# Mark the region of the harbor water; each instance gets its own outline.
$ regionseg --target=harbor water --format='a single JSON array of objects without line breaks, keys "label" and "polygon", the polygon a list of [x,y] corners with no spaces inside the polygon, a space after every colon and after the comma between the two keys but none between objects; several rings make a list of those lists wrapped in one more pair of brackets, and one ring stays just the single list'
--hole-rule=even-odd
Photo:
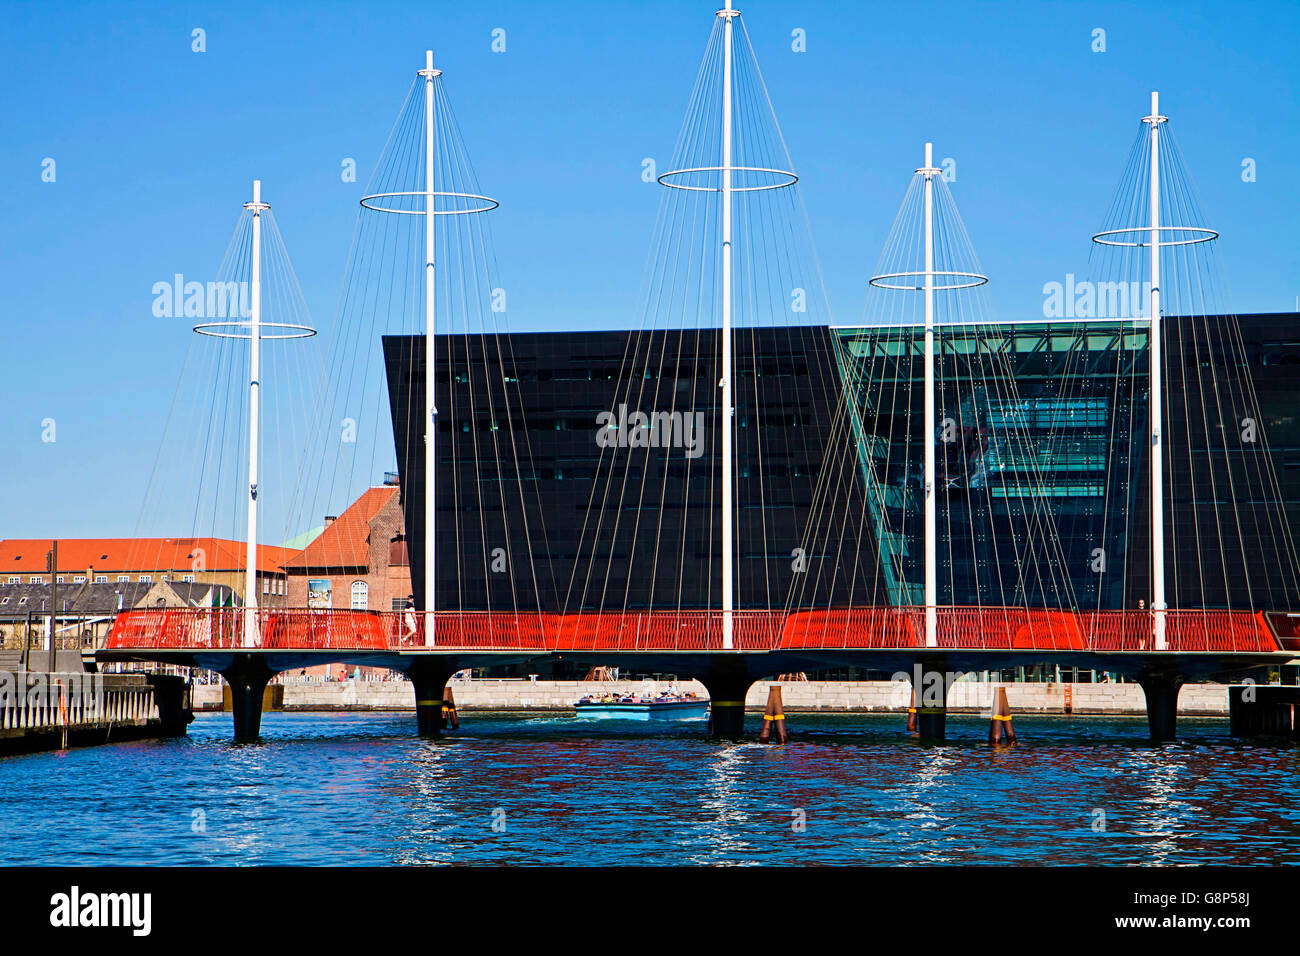
[{"label": "harbor water", "polygon": [[[1225,719],[1181,719],[1177,743],[1150,744],[1144,718],[1017,717],[1018,744],[993,750],[986,742],[987,720],[950,715],[947,743],[927,746],[906,735],[900,715],[790,715],[792,740],[786,747],[711,741],[700,723],[596,721],[558,715],[465,714],[459,731],[435,742],[416,738],[413,714],[271,713],[264,716],[262,744],[234,745],[228,714],[199,715],[187,737],[0,759],[0,863],[11,865],[756,864],[1006,864],[1267,865],[1300,863],[1300,748],[1231,739]],[[759,718],[750,716],[746,734],[755,739]]]}]

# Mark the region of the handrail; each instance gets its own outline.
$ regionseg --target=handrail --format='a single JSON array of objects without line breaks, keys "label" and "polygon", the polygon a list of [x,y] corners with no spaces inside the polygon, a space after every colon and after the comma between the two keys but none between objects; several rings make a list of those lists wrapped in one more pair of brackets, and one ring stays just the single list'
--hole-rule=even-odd
[{"label": "handrail", "polygon": [[[243,610],[235,608],[171,608],[122,611],[116,617],[105,648],[124,650],[235,650],[239,649],[373,651],[459,650],[547,652],[722,651],[722,612],[709,610],[655,610],[560,613],[503,611],[378,612],[335,609],[258,609],[256,634],[246,636]],[[1157,651],[1153,643],[1155,612],[1144,610],[1080,612],[1052,609],[959,606],[937,608],[937,647],[941,649],[1113,652],[1271,652],[1282,650],[1263,612],[1181,609],[1165,611],[1166,648]],[[860,606],[819,610],[733,612],[734,648],[744,651],[874,649],[924,649],[924,607]],[[434,638],[426,640],[426,617],[434,619]]]}]

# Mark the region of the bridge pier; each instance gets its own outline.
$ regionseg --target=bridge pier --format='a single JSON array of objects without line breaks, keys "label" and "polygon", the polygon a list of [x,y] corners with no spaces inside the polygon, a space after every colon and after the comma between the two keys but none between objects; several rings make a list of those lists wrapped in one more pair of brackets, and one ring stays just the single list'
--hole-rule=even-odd
[{"label": "bridge pier", "polygon": [[236,656],[229,667],[220,672],[230,689],[235,742],[256,742],[259,738],[264,692],[273,674],[260,655],[242,654]]},{"label": "bridge pier", "polygon": [[1252,737],[1259,736],[1300,738],[1300,688],[1285,683],[1280,685],[1237,684],[1229,688],[1229,706],[1230,734],[1234,737]]},{"label": "bridge pier", "polygon": [[155,703],[158,709],[159,719],[166,735],[185,735],[188,724],[194,720],[189,685],[185,679],[173,675],[149,674],[146,681],[153,687]]},{"label": "bridge pier", "polygon": [[743,739],[744,729],[745,697],[753,681],[741,661],[715,663],[706,675],[699,678],[708,691],[710,699],[710,735],[721,739],[738,740]]},{"label": "bridge pier", "polygon": [[948,678],[945,661],[941,660],[918,661],[914,666],[912,678],[915,702],[917,731],[921,740],[940,741],[945,740],[946,728],[946,696],[948,689]]},{"label": "bridge pier", "polygon": [[1179,675],[1160,674],[1162,675],[1146,675],[1138,678],[1138,682],[1144,691],[1149,727],[1150,736],[1153,741],[1166,741],[1175,739],[1178,694],[1183,681]]},{"label": "bridge pier", "polygon": [[446,685],[457,669],[449,664],[426,659],[414,661],[407,674],[414,687],[416,704],[417,732],[420,737],[437,738],[442,735],[446,722],[444,703]]}]

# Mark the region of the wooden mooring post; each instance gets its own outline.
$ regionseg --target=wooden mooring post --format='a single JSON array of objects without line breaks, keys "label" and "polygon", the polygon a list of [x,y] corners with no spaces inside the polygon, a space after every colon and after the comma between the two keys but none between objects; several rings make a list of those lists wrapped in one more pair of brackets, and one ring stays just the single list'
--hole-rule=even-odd
[{"label": "wooden mooring post", "polygon": [[770,687],[763,718],[763,722],[759,737],[759,743],[772,743],[785,744],[787,740],[787,733],[783,709],[781,689],[780,684],[774,684]]},{"label": "wooden mooring post", "polygon": [[989,740],[990,744],[1009,743],[1014,743],[1016,739],[1008,700],[1005,688],[998,686],[994,693],[989,733]]}]

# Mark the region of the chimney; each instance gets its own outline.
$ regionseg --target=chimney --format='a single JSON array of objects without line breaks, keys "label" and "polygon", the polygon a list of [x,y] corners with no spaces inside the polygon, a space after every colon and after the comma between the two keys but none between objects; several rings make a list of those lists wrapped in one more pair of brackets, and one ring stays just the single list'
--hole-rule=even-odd
[{"label": "chimney", "polygon": [[324,524],[327,529],[336,519],[337,521],[337,516],[331,516],[327,515],[324,519]]}]

